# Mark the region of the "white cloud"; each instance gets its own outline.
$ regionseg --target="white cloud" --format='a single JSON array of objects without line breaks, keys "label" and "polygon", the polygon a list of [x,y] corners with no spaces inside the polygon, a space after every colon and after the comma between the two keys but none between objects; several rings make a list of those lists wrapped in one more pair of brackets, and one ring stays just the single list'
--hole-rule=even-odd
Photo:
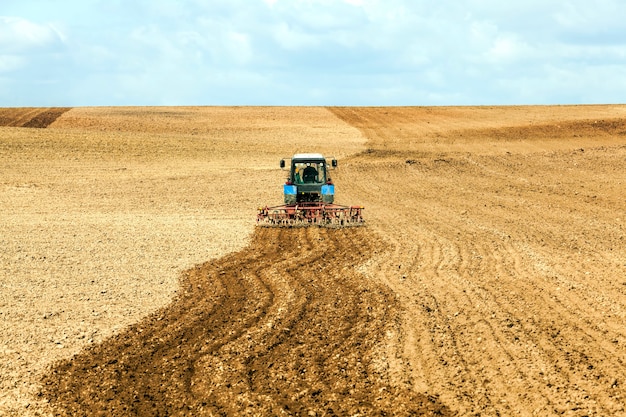
[{"label": "white cloud", "polygon": [[485,56],[487,62],[492,64],[501,65],[523,65],[523,61],[526,59],[532,59],[533,52],[531,47],[526,43],[515,36],[509,35],[502,36],[498,36],[493,42],[491,47],[487,52]]},{"label": "white cloud", "polygon": [[[491,0],[266,0],[136,0],[132,2],[117,0],[21,0],[3,5],[4,12],[19,17],[0,17],[0,72],[9,73],[35,106],[38,99],[57,100],[56,104],[303,104],[459,104],[549,102],[601,101],[600,92],[609,100],[626,96],[626,88],[617,74],[626,62],[626,32],[622,19],[626,12],[626,3],[616,0],[550,2],[535,0],[514,3]],[[615,86],[613,93],[589,80],[598,79]]]},{"label": "white cloud", "polygon": [[59,45],[64,41],[65,37],[53,24],[38,24],[23,18],[0,16],[0,49],[2,52],[0,55],[0,73],[14,73],[28,67],[29,63],[36,61],[38,56],[57,50]]},{"label": "white cloud", "polygon": [[13,55],[0,55],[0,73],[9,72],[15,71],[24,65],[25,61],[24,57]]},{"label": "white cloud", "polygon": [[615,29],[624,29],[624,16],[626,13],[626,5],[624,2],[611,0],[597,0],[592,2],[584,1],[576,1],[565,3],[559,9],[554,12],[554,20],[562,28],[579,32],[600,32]]},{"label": "white cloud", "polygon": [[44,47],[63,40],[65,36],[51,24],[47,24],[41,25],[22,18],[14,17],[0,16],[0,46],[3,50],[22,51],[32,48]]},{"label": "white cloud", "polygon": [[274,39],[280,46],[288,50],[299,50],[319,45],[322,39],[314,34],[309,34],[302,31],[299,31],[292,27],[286,22],[281,22],[273,28]]}]

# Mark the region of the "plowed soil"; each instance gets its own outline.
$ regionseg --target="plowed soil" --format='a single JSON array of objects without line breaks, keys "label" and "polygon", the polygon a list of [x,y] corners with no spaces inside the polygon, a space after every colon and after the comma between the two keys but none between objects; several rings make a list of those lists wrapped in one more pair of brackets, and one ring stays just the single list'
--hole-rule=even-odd
[{"label": "plowed soil", "polygon": [[0,108],[0,126],[28,127],[31,128],[46,128],[70,108]]},{"label": "plowed soil", "polygon": [[378,251],[365,231],[317,229],[263,229],[256,233],[252,244],[243,251],[187,271],[184,278],[183,294],[170,305],[137,325],[59,366],[46,380],[46,396],[63,405],[63,413],[69,415],[95,414],[116,415],[168,415],[182,413],[193,415],[275,415],[284,414],[307,415],[310,411],[333,415],[399,413],[432,414],[446,409],[433,400],[412,391],[409,386],[392,386],[386,367],[384,345],[399,317],[394,305],[394,296],[386,287],[369,282],[365,275],[352,269],[363,264]]},{"label": "plowed soil", "polygon": [[[414,415],[625,415],[626,365],[626,106],[582,106],[347,108],[85,108],[66,111],[45,129],[0,126],[0,192],[2,263],[0,274],[0,415]],[[255,207],[281,201],[279,159],[300,151],[338,156],[340,169],[333,173],[339,203],[365,205],[367,227],[346,229],[254,228]],[[11,120],[5,126],[24,126]]]}]

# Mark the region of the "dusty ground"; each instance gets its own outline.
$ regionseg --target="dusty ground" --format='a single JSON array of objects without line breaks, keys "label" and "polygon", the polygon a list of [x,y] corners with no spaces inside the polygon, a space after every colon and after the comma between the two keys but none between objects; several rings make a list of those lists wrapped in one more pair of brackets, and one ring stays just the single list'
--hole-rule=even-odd
[{"label": "dusty ground", "polygon": [[[0,414],[228,415],[249,414],[371,415],[420,413],[438,415],[623,415],[626,390],[626,220],[626,106],[553,106],[545,107],[370,108],[146,108],[0,109],[3,125],[49,128],[0,127],[0,262]],[[280,201],[283,174],[276,169],[278,159],[297,151],[318,151],[339,157],[340,169],[334,174],[338,202],[366,205],[366,229],[253,229],[256,206]]]}]

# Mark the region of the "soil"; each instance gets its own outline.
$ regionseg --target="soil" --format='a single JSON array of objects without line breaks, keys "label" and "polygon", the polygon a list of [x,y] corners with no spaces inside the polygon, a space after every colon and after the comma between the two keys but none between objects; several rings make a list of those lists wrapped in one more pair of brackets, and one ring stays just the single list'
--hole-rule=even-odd
[{"label": "soil", "polygon": [[[1,252],[0,292],[0,414],[13,415],[591,415],[623,415],[626,390],[626,198],[626,105],[578,106],[297,108],[265,107],[67,108],[44,129],[20,128],[48,109],[0,109],[0,167]],[[282,202],[279,160],[296,152],[318,152],[339,158],[339,169],[333,173],[338,203],[364,205],[366,228],[254,228],[256,206]]]},{"label": "soil", "polygon": [[65,112],[70,110],[70,108],[0,108],[0,126],[28,127],[33,128],[46,128]]}]

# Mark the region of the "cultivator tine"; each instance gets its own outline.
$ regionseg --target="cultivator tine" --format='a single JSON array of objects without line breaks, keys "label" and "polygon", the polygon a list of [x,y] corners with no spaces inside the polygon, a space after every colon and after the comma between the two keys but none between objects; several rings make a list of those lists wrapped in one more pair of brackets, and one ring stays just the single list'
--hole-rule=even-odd
[{"label": "cultivator tine", "polygon": [[363,207],[357,206],[342,206],[333,204],[313,203],[308,204],[288,205],[281,206],[260,208],[257,216],[257,225],[265,227],[305,227],[309,226],[334,227],[363,226],[365,223],[362,214]]}]

